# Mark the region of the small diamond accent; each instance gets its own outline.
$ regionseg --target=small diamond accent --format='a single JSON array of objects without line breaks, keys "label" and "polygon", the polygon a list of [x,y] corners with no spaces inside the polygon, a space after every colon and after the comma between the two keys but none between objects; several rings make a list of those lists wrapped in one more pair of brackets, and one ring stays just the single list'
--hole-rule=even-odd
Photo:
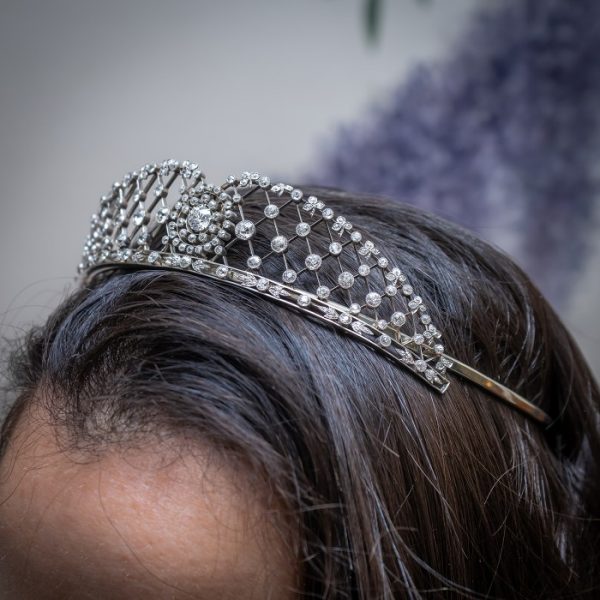
[{"label": "small diamond accent", "polygon": [[406,318],[403,312],[394,312],[391,316],[390,320],[392,324],[398,327],[399,327],[403,326],[406,322]]},{"label": "small diamond accent", "polygon": [[409,308],[412,310],[416,310],[422,303],[422,298],[419,296],[415,296],[408,304]]},{"label": "small diamond accent", "polygon": [[370,273],[370,269],[369,265],[362,263],[364,264],[359,265],[358,270],[359,274],[364,277],[367,277]]},{"label": "small diamond accent", "polygon": [[262,264],[262,259],[260,256],[256,255],[251,255],[247,260],[247,266],[251,269],[259,269]]},{"label": "small diamond accent", "polygon": [[242,240],[248,240],[254,235],[256,231],[256,227],[254,223],[250,220],[245,219],[236,224],[235,231],[236,237]]},{"label": "small diamond accent", "polygon": [[338,279],[338,283],[341,287],[345,289],[349,289],[354,283],[354,278],[353,274],[348,271],[344,271],[339,275]]},{"label": "small diamond accent", "polygon": [[415,368],[420,372],[425,372],[427,369],[427,365],[426,361],[422,360],[416,360],[415,363]]},{"label": "small diamond accent", "polygon": [[316,254],[308,254],[305,260],[306,267],[310,270],[316,270],[320,267],[322,263],[322,259],[320,255]]},{"label": "small diamond accent", "polygon": [[297,224],[295,229],[298,236],[303,237],[304,237],[308,236],[311,231],[311,227],[309,223],[305,222],[302,222]]},{"label": "small diamond accent", "polygon": [[381,303],[382,298],[380,294],[376,292],[371,292],[367,294],[365,299],[368,306],[373,307],[373,308],[378,307]]},{"label": "small diamond accent", "polygon": [[219,277],[223,278],[227,276],[228,270],[229,270],[227,266],[222,265],[216,268],[216,275]]},{"label": "small diamond accent", "polygon": [[317,295],[320,299],[325,299],[329,297],[330,293],[330,288],[327,286],[323,285],[318,287],[316,291]]},{"label": "small diamond accent", "polygon": [[297,302],[299,306],[305,307],[309,305],[310,305],[311,301],[310,297],[307,295],[303,294],[298,297]]},{"label": "small diamond accent", "polygon": [[357,315],[358,314],[361,312],[361,308],[360,304],[356,303],[352,303],[349,308],[350,313]]},{"label": "small diamond accent", "polygon": [[264,208],[264,213],[266,217],[272,219],[276,218],[279,214],[279,208],[274,204],[269,204]]},{"label": "small diamond accent", "polygon": [[168,220],[170,213],[170,209],[166,207],[162,207],[164,208],[159,209],[157,213],[156,214],[156,221],[160,224],[164,224]]},{"label": "small diamond accent", "polygon": [[140,207],[134,214],[133,220],[135,225],[140,227],[143,223],[146,215],[146,211],[144,208]]},{"label": "small diamond accent", "polygon": [[279,253],[283,252],[287,249],[288,245],[288,239],[282,235],[278,235],[271,240],[271,247],[273,251]]},{"label": "small diamond accent", "polygon": [[391,342],[392,341],[390,336],[386,334],[383,334],[379,336],[378,341],[381,346],[386,347],[390,346]]},{"label": "small diamond accent", "polygon": [[336,256],[340,254],[342,251],[343,247],[341,243],[337,242],[332,242],[329,246],[329,251],[332,255]]},{"label": "small diamond accent", "polygon": [[290,284],[297,280],[297,273],[295,270],[291,269],[287,269],[282,273],[282,278],[284,282]]},{"label": "small diamond accent", "polygon": [[351,315],[350,314],[346,312],[342,312],[339,317],[339,321],[343,324],[347,324],[351,323],[352,319]]}]

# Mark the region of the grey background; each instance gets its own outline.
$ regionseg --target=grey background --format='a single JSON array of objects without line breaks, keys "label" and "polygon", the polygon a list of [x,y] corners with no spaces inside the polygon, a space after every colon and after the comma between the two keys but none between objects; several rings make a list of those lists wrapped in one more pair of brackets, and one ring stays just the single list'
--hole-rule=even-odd
[{"label": "grey background", "polygon": [[[326,142],[336,124],[358,118],[374,102],[380,102],[416,62],[442,59],[460,33],[472,8],[502,0],[437,0],[426,4],[412,0],[386,0],[380,44],[367,46],[362,23],[362,0],[299,0],[143,1],[26,0],[0,3],[0,175],[2,186],[0,221],[0,335],[12,338],[31,323],[40,321],[70,289],[91,213],[95,210],[99,196],[128,171],[169,157],[198,161],[210,180],[218,183],[228,174],[248,170],[287,175],[290,182],[312,164],[319,144]],[[562,315],[597,373],[600,368],[600,326],[596,315],[600,289],[600,244],[594,236],[594,254],[574,293],[572,303]]]}]

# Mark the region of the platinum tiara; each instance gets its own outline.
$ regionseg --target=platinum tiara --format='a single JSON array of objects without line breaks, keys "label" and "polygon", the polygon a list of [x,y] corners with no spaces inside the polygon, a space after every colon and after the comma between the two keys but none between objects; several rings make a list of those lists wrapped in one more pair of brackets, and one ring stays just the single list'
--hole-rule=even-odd
[{"label": "platinum tiara", "polygon": [[[547,424],[550,420],[546,413],[515,392],[445,353],[441,333],[433,323],[424,302],[400,268],[391,264],[383,252],[348,220],[313,195],[305,196],[302,190],[283,183],[272,183],[269,177],[253,172],[243,172],[240,177],[230,176],[223,185],[210,185],[196,163],[168,160],[158,164],[147,164],[137,171],[130,172],[101,199],[100,209],[92,218],[91,232],[86,241],[79,273],[85,283],[103,270],[125,266],[179,270],[218,279],[251,290],[333,324],[385,353],[441,394],[450,386],[449,371],[462,376],[538,421]],[[245,198],[257,191],[260,200],[245,205]],[[292,254],[303,259],[297,264],[292,262]]]}]

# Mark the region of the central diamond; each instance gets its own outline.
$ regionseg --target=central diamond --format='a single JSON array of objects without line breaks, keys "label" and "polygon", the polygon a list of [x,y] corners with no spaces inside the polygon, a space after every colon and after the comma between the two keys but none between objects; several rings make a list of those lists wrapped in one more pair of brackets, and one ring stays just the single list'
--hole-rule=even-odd
[{"label": "central diamond", "polygon": [[212,212],[209,208],[203,207],[195,207],[191,209],[187,218],[187,225],[192,232],[199,233],[206,231],[211,223],[212,219]]}]

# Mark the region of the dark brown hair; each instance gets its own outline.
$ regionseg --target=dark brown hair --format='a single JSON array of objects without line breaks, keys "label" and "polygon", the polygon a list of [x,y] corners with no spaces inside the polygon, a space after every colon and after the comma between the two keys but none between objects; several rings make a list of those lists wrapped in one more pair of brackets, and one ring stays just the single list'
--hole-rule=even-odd
[{"label": "dark brown hair", "polygon": [[457,377],[443,397],[376,350],[339,331],[251,291],[193,274],[154,270],[121,271],[71,295],[43,326],[32,331],[12,367],[18,397],[3,426],[0,452],[29,402],[45,402],[57,424],[69,431],[72,442],[93,451],[157,431],[201,437],[265,477],[293,521],[299,523],[298,558],[302,568],[302,598],[420,598],[435,593],[447,597],[534,599],[596,597],[600,592],[599,560],[600,472],[599,391],[569,332],[528,278],[509,258],[459,227],[408,206],[380,198],[347,194],[333,189],[304,187],[354,222],[415,282],[443,336],[448,353],[506,384],[544,409],[554,421],[545,428]]}]

